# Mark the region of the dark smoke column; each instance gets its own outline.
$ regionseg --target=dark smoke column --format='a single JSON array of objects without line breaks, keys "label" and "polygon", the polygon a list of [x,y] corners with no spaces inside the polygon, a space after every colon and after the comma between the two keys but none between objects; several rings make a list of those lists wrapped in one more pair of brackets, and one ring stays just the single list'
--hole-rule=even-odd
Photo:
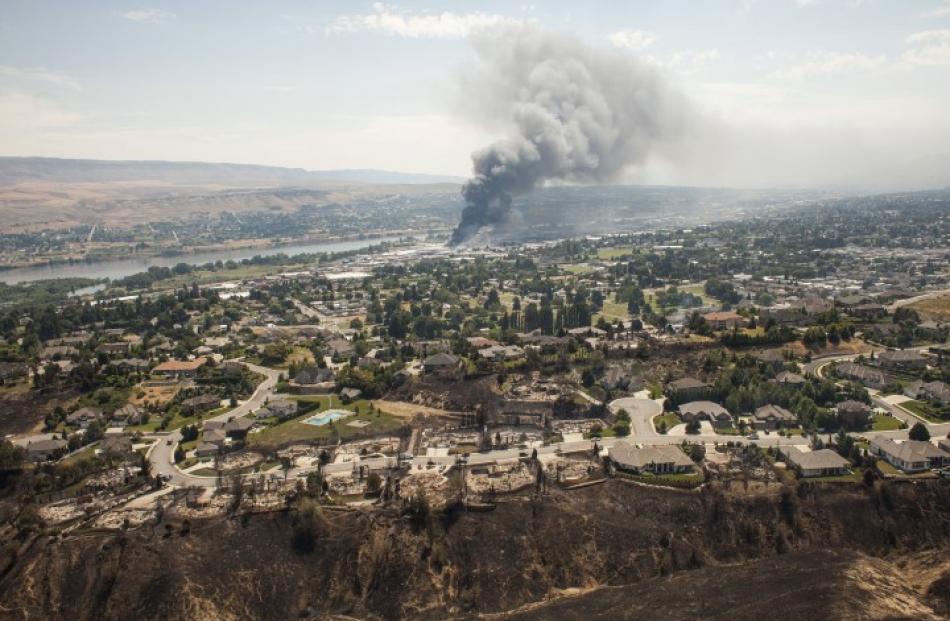
[{"label": "dark smoke column", "polygon": [[549,33],[536,27],[516,27],[476,36],[473,40],[480,62],[479,69],[463,81],[469,95],[469,103],[481,117],[497,121],[500,116],[512,126],[512,135],[473,154],[473,176],[461,189],[466,205],[449,244],[455,246],[466,241],[486,225],[505,225],[511,210],[512,196],[528,192],[550,179],[581,183],[613,182],[624,169],[644,162],[658,143],[675,138],[682,126],[685,105],[681,97],[671,91],[653,70],[621,52],[590,47],[576,38]]}]

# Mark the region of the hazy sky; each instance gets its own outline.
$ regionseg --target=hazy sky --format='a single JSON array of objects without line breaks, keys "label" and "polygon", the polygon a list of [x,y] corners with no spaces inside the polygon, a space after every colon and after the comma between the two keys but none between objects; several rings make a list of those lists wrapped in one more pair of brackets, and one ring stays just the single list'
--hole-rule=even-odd
[{"label": "hazy sky", "polygon": [[697,142],[689,167],[659,162],[631,175],[636,181],[750,184],[858,184],[911,187],[946,184],[950,135],[950,0],[749,0],[586,2],[403,2],[396,4],[301,1],[239,2],[235,0],[159,2],[0,0],[0,154],[103,158],[226,161],[295,166],[315,169],[369,167],[467,176],[471,167],[470,152],[497,138],[503,130],[467,115],[457,76],[474,57],[468,35],[528,20],[548,30],[575,34],[592,46],[620,47],[656,66],[717,128]]}]

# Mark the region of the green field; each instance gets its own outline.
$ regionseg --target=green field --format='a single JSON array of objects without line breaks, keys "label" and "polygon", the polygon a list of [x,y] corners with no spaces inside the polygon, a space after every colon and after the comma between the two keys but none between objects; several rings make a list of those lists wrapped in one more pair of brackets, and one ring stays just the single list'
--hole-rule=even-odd
[{"label": "green field", "polygon": [[615,260],[625,256],[630,256],[633,252],[633,246],[629,245],[622,246],[599,248],[597,251],[597,257],[602,260]]},{"label": "green field", "polygon": [[873,417],[872,424],[872,431],[889,431],[903,428],[903,422],[895,417],[883,415],[877,415]]},{"label": "green field", "polygon": [[608,322],[613,323],[617,318],[626,321],[630,319],[626,304],[619,303],[605,300],[604,302],[602,311],[596,314],[593,318],[593,323],[596,324],[600,316],[603,316]]},{"label": "green field", "polygon": [[[248,435],[247,442],[249,446],[276,446],[295,441],[322,440],[333,438],[347,439],[354,436],[373,433],[381,433],[399,428],[405,422],[401,418],[378,411],[370,413],[370,401],[360,400],[347,405],[341,405],[338,398],[331,396],[300,397],[301,404],[316,403],[317,407],[303,415],[285,422],[273,425],[259,432]],[[356,415],[321,426],[316,426],[304,423],[306,419],[330,408],[360,411]],[[348,425],[357,420],[369,421],[369,425],[359,428]]]}]

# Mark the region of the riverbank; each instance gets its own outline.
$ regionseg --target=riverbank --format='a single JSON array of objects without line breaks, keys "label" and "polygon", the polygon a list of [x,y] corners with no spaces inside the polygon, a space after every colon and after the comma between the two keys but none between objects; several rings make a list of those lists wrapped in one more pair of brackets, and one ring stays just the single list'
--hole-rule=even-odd
[{"label": "riverbank", "polygon": [[0,266],[0,281],[9,285],[44,280],[64,278],[86,278],[95,280],[106,279],[114,280],[146,271],[151,267],[173,267],[181,262],[194,266],[210,263],[233,261],[237,262],[259,256],[333,253],[358,250],[382,243],[398,241],[400,236],[368,236],[353,239],[297,241],[293,243],[243,245],[213,250],[195,248],[175,254],[137,254],[122,258],[106,260],[41,263],[20,267]]}]

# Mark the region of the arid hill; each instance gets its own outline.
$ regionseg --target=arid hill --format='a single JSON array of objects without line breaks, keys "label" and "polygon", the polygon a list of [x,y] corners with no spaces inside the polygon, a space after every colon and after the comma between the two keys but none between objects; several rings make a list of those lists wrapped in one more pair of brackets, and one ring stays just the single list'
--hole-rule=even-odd
[{"label": "arid hill", "polygon": [[950,511],[950,487],[941,482],[778,488],[754,495],[710,486],[699,492],[681,492],[610,481],[604,485],[500,503],[495,511],[482,513],[448,510],[408,516],[395,507],[373,512],[324,510],[316,522],[312,552],[291,543],[295,520],[303,519],[293,511],[185,523],[175,518],[124,533],[81,532],[41,537],[21,551],[0,582],[0,619],[191,619],[418,618],[578,619],[609,615],[621,619],[644,618],[833,619],[938,618],[948,611],[947,515]]}]

